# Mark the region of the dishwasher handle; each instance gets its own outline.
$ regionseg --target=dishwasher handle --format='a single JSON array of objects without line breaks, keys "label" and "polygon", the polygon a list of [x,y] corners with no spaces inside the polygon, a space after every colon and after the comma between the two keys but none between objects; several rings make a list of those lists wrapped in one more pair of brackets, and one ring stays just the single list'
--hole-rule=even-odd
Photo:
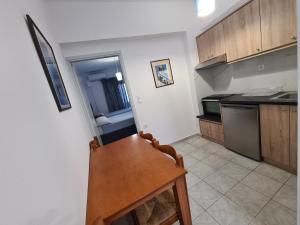
[{"label": "dishwasher handle", "polygon": [[226,108],[230,108],[243,109],[250,109],[248,110],[253,109],[258,109],[258,106],[256,105],[247,105],[231,104],[222,104],[222,107]]}]

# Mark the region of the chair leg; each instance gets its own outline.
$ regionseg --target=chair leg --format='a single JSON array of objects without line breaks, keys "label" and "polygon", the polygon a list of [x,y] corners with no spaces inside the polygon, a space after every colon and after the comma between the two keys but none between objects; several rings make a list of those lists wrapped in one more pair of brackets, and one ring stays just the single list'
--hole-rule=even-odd
[{"label": "chair leg", "polygon": [[133,224],[136,225],[140,225],[137,215],[135,210],[132,210],[130,213],[132,218]]}]

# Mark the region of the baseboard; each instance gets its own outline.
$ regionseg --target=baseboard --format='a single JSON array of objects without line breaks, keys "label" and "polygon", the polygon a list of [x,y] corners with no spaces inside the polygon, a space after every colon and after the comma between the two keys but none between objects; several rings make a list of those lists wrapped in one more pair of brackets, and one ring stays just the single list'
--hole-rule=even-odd
[{"label": "baseboard", "polygon": [[175,145],[175,144],[186,140],[190,138],[198,136],[201,137],[201,134],[199,133],[195,133],[197,134],[194,134],[190,136],[188,136],[184,138],[178,140],[170,144],[171,145]]}]

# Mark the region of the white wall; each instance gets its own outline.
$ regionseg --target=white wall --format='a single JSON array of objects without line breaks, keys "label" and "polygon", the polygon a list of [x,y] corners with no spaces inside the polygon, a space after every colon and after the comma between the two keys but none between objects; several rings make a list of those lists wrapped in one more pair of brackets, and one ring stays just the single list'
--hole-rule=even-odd
[{"label": "white wall", "polygon": [[[194,0],[169,0],[153,1],[143,0],[139,1],[133,0],[118,0],[108,1],[78,0],[74,1],[62,0],[47,0],[47,10],[49,19],[52,25],[56,40],[61,43],[80,42],[84,41],[103,40],[162,34],[164,33],[185,32],[185,49],[184,56],[187,60],[189,81],[189,88],[192,92],[192,109],[195,115],[202,112],[202,108],[198,109],[198,103],[201,98],[213,93],[212,80],[212,76],[200,76],[192,70],[198,62],[198,57],[195,38],[198,34],[202,32],[208,27],[228,14],[249,0],[216,0],[216,8],[215,12],[208,16],[203,18],[197,17]],[[197,121],[195,118],[193,126],[198,126]]]},{"label": "white wall", "polygon": [[[181,33],[177,34],[135,39],[86,42],[67,44],[62,45],[63,52],[65,57],[72,57],[82,55],[91,55],[99,53],[112,52],[120,52],[123,60],[125,79],[131,96],[133,101],[133,108],[137,125],[141,129],[152,132],[162,143],[170,143],[186,137],[198,132],[198,127],[194,124],[195,116],[192,107],[191,89],[189,87],[188,69],[184,52],[184,36]],[[150,61],[165,58],[170,58],[175,84],[157,89],[154,84]],[[141,97],[143,103],[138,105],[137,97]],[[145,124],[149,127],[144,129]]]},{"label": "white wall", "polygon": [[[88,160],[89,153],[88,144],[90,137],[89,130],[85,122],[78,95],[74,88],[70,71],[61,55],[60,49],[54,41],[44,16],[44,2],[36,0],[2,0],[0,10],[0,25],[1,29],[0,44],[1,79],[0,86],[0,100],[1,104],[0,119],[0,177],[1,183],[0,200],[1,224],[10,225],[33,224],[54,225],[84,225],[86,203]],[[30,14],[39,26],[54,48],[69,97],[73,107],[67,111],[59,113],[35,49],[24,18],[26,13]]]},{"label": "white wall", "polygon": [[[214,91],[222,93],[240,93],[251,89],[271,87],[282,87],[286,91],[293,91],[297,90],[297,48],[293,47],[288,49],[276,52],[249,60],[244,61],[229,65],[220,66],[210,71],[210,75],[214,77],[214,80],[212,84]],[[264,70],[258,70],[258,65],[264,65]]]}]

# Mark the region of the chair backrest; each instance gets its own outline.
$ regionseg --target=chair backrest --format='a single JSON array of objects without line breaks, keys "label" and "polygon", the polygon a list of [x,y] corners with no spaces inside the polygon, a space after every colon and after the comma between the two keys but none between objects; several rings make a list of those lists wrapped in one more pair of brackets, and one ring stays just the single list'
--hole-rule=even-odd
[{"label": "chair backrest", "polygon": [[170,156],[175,160],[177,165],[184,168],[184,165],[183,158],[180,154],[179,156],[176,151],[172,146],[168,145],[160,145],[158,141],[154,139],[152,142],[153,147]]},{"label": "chair backrest", "polygon": [[144,139],[145,139],[151,142],[153,139],[154,139],[152,134],[150,133],[144,133],[143,131],[139,131],[138,135]]},{"label": "chair backrest", "polygon": [[100,148],[100,143],[98,137],[95,136],[89,143],[90,150],[91,150],[95,151],[99,146]]}]

